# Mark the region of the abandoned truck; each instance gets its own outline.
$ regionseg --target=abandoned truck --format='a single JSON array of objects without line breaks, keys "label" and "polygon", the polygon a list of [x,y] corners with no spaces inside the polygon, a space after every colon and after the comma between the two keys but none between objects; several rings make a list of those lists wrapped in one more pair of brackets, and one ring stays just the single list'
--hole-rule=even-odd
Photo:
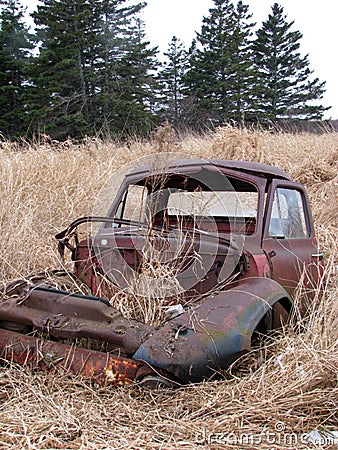
[{"label": "abandoned truck", "polygon": [[[250,350],[253,338],[256,334],[264,334],[286,322],[292,310],[295,290],[301,278],[309,301],[322,276],[322,256],[317,245],[308,197],[303,186],[292,181],[286,173],[274,167],[257,163],[236,161],[187,159],[159,165],[139,167],[126,175],[106,216],[91,216],[80,218],[56,235],[61,256],[70,253],[74,264],[73,285],[87,288],[82,293],[70,287],[57,288],[47,276],[15,281],[2,287],[0,306],[0,350],[2,359],[22,364],[31,364],[45,371],[67,371],[84,376],[103,384],[149,383],[182,384],[201,381],[228,367],[241,355]],[[87,223],[96,225],[96,232],[80,238],[79,229]]]}]

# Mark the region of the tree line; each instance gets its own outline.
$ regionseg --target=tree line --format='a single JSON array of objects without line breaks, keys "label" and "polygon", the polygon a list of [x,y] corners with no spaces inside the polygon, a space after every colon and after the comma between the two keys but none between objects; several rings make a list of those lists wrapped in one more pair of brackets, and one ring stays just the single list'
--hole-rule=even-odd
[{"label": "tree line", "polygon": [[289,22],[282,6],[274,3],[266,20],[257,28],[247,5],[240,0],[236,4],[230,0],[213,0],[213,5],[188,49],[183,44],[179,37],[174,36],[160,62],[158,49],[147,41],[141,14],[147,3],[132,3],[128,0],[42,0],[33,14],[34,30],[30,30],[25,21],[25,7],[20,4],[20,0],[0,0],[0,132],[5,138],[14,139],[24,135],[29,138],[44,133],[55,139],[80,138],[84,136],[119,137],[134,135],[146,135],[166,118],[178,129],[189,128],[196,130],[213,127],[231,121],[236,124],[258,123],[262,124],[283,119],[321,119],[327,108],[320,103],[325,91],[325,83],[313,76],[308,55],[302,56],[300,52],[301,32],[293,30],[294,21]]}]

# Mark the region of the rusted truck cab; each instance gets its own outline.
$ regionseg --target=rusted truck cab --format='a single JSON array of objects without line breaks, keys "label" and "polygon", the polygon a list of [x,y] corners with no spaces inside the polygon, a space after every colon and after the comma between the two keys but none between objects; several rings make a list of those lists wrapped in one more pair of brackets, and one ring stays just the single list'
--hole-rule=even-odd
[{"label": "rusted truck cab", "polygon": [[[90,292],[88,296],[52,290],[46,285],[26,289],[24,306],[32,309],[23,311],[20,301],[7,307],[0,303],[1,323],[18,322],[44,332],[48,323],[48,334],[61,345],[66,345],[65,339],[91,338],[104,347],[110,362],[109,368],[101,366],[93,370],[106,380],[125,380],[129,382],[159,379],[179,383],[197,382],[227,367],[240,355],[250,350],[254,333],[265,333],[287,321],[294,304],[295,290],[302,279],[308,302],[321,280],[323,263],[316,239],[308,197],[303,186],[292,181],[286,173],[274,167],[252,162],[190,159],[137,168],[126,176],[107,214],[102,217],[85,217],[77,220],[56,236],[62,257],[67,248],[71,250],[76,278],[86,285]],[[137,317],[123,315],[117,306],[127,297],[139,305],[146,298],[148,307],[153,301],[162,308],[162,320],[152,323],[145,323]],[[84,222],[99,223],[98,231],[84,239],[78,239],[77,228]],[[34,320],[22,319],[30,312]],[[38,308],[46,311],[42,316],[37,313]],[[22,298],[22,291],[16,290],[17,297]],[[55,345],[54,352],[59,354],[61,349]]]},{"label": "rusted truck cab", "polygon": [[[186,274],[178,279],[184,283],[181,300],[207,293],[221,283],[247,278],[260,277],[275,280],[288,294],[291,298],[301,276],[309,292],[318,285],[322,255],[318,249],[308,197],[304,187],[292,181],[286,173],[274,167],[251,162],[186,160],[177,162],[166,169],[152,170],[148,167],[137,169],[127,175],[113,203],[96,236],[78,243],[73,255],[77,275],[84,280],[96,294],[103,295],[104,283],[97,283],[90,268],[94,267],[91,255],[95,254],[95,261],[103,275],[120,287],[128,286],[131,276],[140,271],[145,258],[155,257],[149,250],[159,253],[157,263],[165,263],[176,276],[179,268],[171,263],[180,257],[186,261],[179,269]],[[200,264],[195,263],[195,276],[187,268],[189,258],[194,251],[198,256]],[[148,243],[148,256],[144,251]]]}]

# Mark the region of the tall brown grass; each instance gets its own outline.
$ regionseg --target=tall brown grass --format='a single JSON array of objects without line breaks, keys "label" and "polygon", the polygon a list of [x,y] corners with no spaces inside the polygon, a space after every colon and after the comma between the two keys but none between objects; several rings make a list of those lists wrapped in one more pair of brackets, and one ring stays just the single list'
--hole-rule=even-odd
[{"label": "tall brown grass", "polygon": [[[148,392],[137,387],[123,388],[98,388],[75,378],[32,373],[28,368],[0,367],[0,448],[50,449],[55,448],[73,449],[210,448],[310,448],[301,435],[316,429],[321,432],[337,429],[337,414],[338,396],[337,377],[338,355],[337,351],[338,235],[338,134],[309,135],[274,134],[224,127],[202,137],[189,135],[179,139],[172,133],[162,129],[148,142],[135,140],[124,145],[92,139],[77,145],[71,142],[53,143],[44,138],[37,144],[1,142],[0,155],[0,218],[1,222],[0,261],[0,280],[8,280],[60,266],[53,235],[77,217],[91,213],[96,196],[107,178],[125,164],[149,153],[173,151],[204,158],[243,159],[273,164],[285,170],[295,179],[307,185],[320,242],[327,261],[327,285],[323,297],[316,297],[311,313],[300,334],[294,326],[285,330],[262,351],[233,368],[222,380],[213,380],[171,391]],[[328,441],[322,448],[330,448]]]}]

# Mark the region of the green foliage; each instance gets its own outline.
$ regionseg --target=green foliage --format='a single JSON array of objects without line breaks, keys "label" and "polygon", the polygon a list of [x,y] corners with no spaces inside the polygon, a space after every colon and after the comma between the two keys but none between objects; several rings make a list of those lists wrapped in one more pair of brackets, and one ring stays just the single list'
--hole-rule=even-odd
[{"label": "green foliage", "polygon": [[89,115],[93,74],[91,65],[93,55],[92,50],[97,45],[98,15],[96,3],[91,0],[63,0],[56,2],[52,0],[44,0],[43,4],[38,6],[33,16],[36,26],[36,36],[39,43],[39,53],[32,61],[29,73],[33,86],[29,100],[34,129],[48,133],[57,138],[62,138],[68,135],[78,136],[87,132],[89,128]]},{"label": "green foliage", "polygon": [[312,72],[309,67],[308,55],[302,57],[299,52],[301,35],[300,31],[291,31],[294,22],[287,22],[282,7],[276,3],[272,7],[272,11],[268,18],[257,32],[257,38],[253,46],[255,57],[255,62],[259,76],[257,79],[260,83],[260,89],[259,93],[260,103],[257,113],[258,118],[262,119],[295,118],[320,119],[327,108],[313,102],[322,99],[325,89],[325,82],[320,83],[318,78],[311,80]]},{"label": "green foliage", "polygon": [[119,8],[120,1],[111,2],[106,0],[102,4],[102,30],[96,66],[96,84],[97,94],[95,98],[95,110],[99,110],[101,114],[96,124],[96,130],[105,134],[133,134],[137,133],[146,134],[153,128],[156,119],[151,107],[154,103],[154,91],[156,87],[156,82],[154,74],[158,63],[156,59],[157,49],[149,47],[149,42],[145,41],[144,24],[140,19],[138,13],[144,8],[144,4],[140,4]]},{"label": "green foliage", "polygon": [[[36,130],[43,130],[59,140],[68,136],[79,138],[85,135],[101,134],[108,135],[149,132],[154,123],[155,118],[151,111],[154,77],[151,73],[156,65],[155,57],[157,49],[148,49],[149,43],[144,40],[143,24],[137,15],[145,5],[141,4],[127,7],[122,6],[125,0],[61,0],[57,2],[50,0],[45,0],[33,15],[37,28],[37,37],[41,44],[30,73],[33,85],[30,104],[32,108],[31,113],[35,120],[34,125]],[[39,98],[39,91],[44,94]]]},{"label": "green foliage", "polygon": [[301,35],[300,31],[291,31],[293,24],[286,21],[282,7],[275,3],[268,18],[254,35],[254,25],[248,6],[241,1],[214,0],[214,6],[203,19],[202,26],[187,53],[179,38],[173,37],[169,45],[162,66],[157,59],[158,50],[146,40],[144,28],[140,15],[146,4],[117,0],[41,0],[33,16],[35,23],[35,37],[31,35],[24,23],[24,9],[17,0],[0,0],[0,133],[9,138],[30,134],[47,133],[54,139],[79,138],[88,135],[115,137],[139,134],[146,135],[163,119],[167,119],[177,128],[191,126],[198,130],[230,121],[240,124],[256,121],[302,118],[320,119],[327,108],[319,104],[326,85],[312,76],[307,55],[303,57],[299,53]]},{"label": "green foliage", "polygon": [[252,15],[248,13],[248,7],[240,0],[235,7],[230,0],[214,0],[215,6],[208,17],[204,17],[201,32],[197,33],[197,37],[190,51],[190,68],[185,79],[192,102],[196,106],[192,119],[193,121],[204,122],[208,121],[215,125],[231,119],[240,122],[245,114],[251,114],[253,109],[255,73],[252,54],[250,47],[251,43],[252,29],[255,24],[251,22]]},{"label": "green foliage", "polygon": [[0,131],[6,138],[18,136],[25,131],[26,125],[28,119],[25,106],[25,94],[28,88],[25,82],[25,71],[28,61],[30,52],[33,47],[28,29],[23,23],[24,9],[16,0],[5,0],[0,2],[2,8],[0,14],[0,21],[1,25],[0,32]]},{"label": "green foliage", "polygon": [[163,53],[166,58],[159,74],[159,79],[161,86],[161,92],[160,105],[161,103],[160,115],[171,122],[175,127],[179,127],[184,120],[184,101],[185,97],[184,92],[184,83],[183,81],[188,61],[188,54],[179,38],[173,36],[168,48],[167,52]]}]

